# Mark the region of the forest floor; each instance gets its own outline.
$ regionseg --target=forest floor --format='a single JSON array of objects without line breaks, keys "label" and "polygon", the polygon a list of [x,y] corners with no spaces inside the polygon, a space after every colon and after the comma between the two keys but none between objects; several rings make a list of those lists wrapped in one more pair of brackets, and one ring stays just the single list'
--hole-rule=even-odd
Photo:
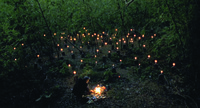
[{"label": "forest floor", "polygon": [[[106,93],[106,98],[93,102],[95,103],[87,104],[89,103],[82,104],[76,100],[75,96],[72,94],[72,90],[75,83],[74,78],[74,76],[69,77],[62,80],[63,84],[62,86],[66,88],[65,94],[59,99],[57,103],[57,107],[62,108],[145,108],[143,107],[152,108],[179,108],[188,107],[186,102],[182,99],[180,97],[174,96],[168,92],[167,91],[164,86],[156,84],[158,83],[149,79],[141,80],[139,76],[130,69],[132,68],[126,68],[122,69],[118,66],[116,69],[117,72],[120,76],[120,78],[116,78],[115,81],[109,82],[106,84],[110,86],[110,91],[109,89]],[[66,54],[65,58],[70,59],[74,61],[78,64],[80,64],[81,57],[79,52],[77,49],[73,48],[73,46],[69,44],[70,48],[75,52],[72,52],[76,55],[76,59],[71,59],[71,54],[68,49],[69,48],[65,48],[64,50]],[[102,53],[100,53],[97,57],[101,58],[103,55],[107,55],[109,49],[110,50],[112,45],[108,45],[101,48]],[[86,53],[95,54],[92,50],[91,48],[87,49],[85,46],[83,49]],[[98,84],[98,82],[94,82],[90,81],[89,85],[90,87]],[[83,71],[77,67],[76,67],[77,75]],[[114,63],[110,61],[109,60],[108,64],[112,65]]]}]

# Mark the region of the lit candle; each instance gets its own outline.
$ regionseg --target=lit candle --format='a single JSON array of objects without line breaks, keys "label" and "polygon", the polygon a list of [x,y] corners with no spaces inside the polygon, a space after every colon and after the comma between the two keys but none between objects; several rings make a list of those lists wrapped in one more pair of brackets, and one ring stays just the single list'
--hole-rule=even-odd
[{"label": "lit candle", "polygon": [[90,33],[87,34],[90,35]]},{"label": "lit candle", "polygon": [[145,45],[142,46],[145,48]]},{"label": "lit candle", "polygon": [[84,34],[82,34],[82,37],[84,37]]},{"label": "lit candle", "polygon": [[121,39],[119,39],[119,42],[121,42]]},{"label": "lit candle", "polygon": [[99,49],[96,50],[98,54],[99,50]]},{"label": "lit candle", "polygon": [[126,44],[126,41],[124,41],[124,44]]},{"label": "lit candle", "polygon": [[93,56],[96,58],[97,56],[98,55]]},{"label": "lit candle", "polygon": [[154,60],[155,64],[157,64],[157,60]]},{"label": "lit candle", "polygon": [[76,41],[76,38],[74,38],[74,41]]},{"label": "lit candle", "polygon": [[73,71],[74,76],[76,73],[76,71]]},{"label": "lit candle", "polygon": [[100,37],[103,38],[103,36]]},{"label": "lit candle", "polygon": [[96,33],[93,34],[96,35]]},{"label": "lit candle", "polygon": [[56,33],[53,34],[56,35]]},{"label": "lit candle", "polygon": [[139,41],[141,38],[142,37],[138,37]]},{"label": "lit candle", "polygon": [[63,51],[63,48],[61,48],[60,51]]},{"label": "lit candle", "polygon": [[85,27],[82,28],[85,30]]},{"label": "lit candle", "polygon": [[44,38],[46,35],[47,34],[44,34]]},{"label": "lit candle", "polygon": [[175,63],[172,64],[174,68],[175,64]]},{"label": "lit candle", "polygon": [[135,58],[136,61],[137,59],[137,57],[133,57]]},{"label": "lit candle", "polygon": [[156,34],[153,35],[156,36]]},{"label": "lit candle", "polygon": [[59,47],[59,44],[56,45]]},{"label": "lit candle", "polygon": [[14,47],[14,50],[16,50],[16,47]]},{"label": "lit candle", "polygon": [[121,39],[124,41],[124,38]]},{"label": "lit candle", "polygon": [[99,40],[98,36],[97,39],[98,40]]},{"label": "lit candle", "polygon": [[153,39],[153,36],[150,37]]},{"label": "lit candle", "polygon": [[163,74],[163,70],[159,71],[162,73],[160,74]]},{"label": "lit candle", "polygon": [[136,37],[136,34],[134,34],[134,37]]},{"label": "lit candle", "polygon": [[39,58],[40,56],[38,53],[37,57]]},{"label": "lit candle", "polygon": [[22,43],[22,46],[24,46],[24,43]]},{"label": "lit candle", "polygon": [[86,30],[85,30],[86,32],[88,31]]},{"label": "lit candle", "polygon": [[17,60],[15,57],[15,62]]},{"label": "lit candle", "polygon": [[131,32],[133,29],[130,29]]},{"label": "lit candle", "polygon": [[106,32],[103,31],[102,33],[104,34]]},{"label": "lit candle", "polygon": [[120,63],[122,63],[122,60],[120,58]]},{"label": "lit candle", "polygon": [[69,48],[69,45],[67,45],[67,48]]},{"label": "lit candle", "polygon": [[127,35],[126,37],[128,38],[130,36]]},{"label": "lit candle", "polygon": [[117,51],[119,48],[120,47],[116,47]]},{"label": "lit candle", "polygon": [[150,55],[148,55],[148,59],[150,59]]},{"label": "lit candle", "polygon": [[63,39],[63,36],[61,36],[61,39]]},{"label": "lit candle", "polygon": [[71,67],[71,64],[68,64],[68,67]]},{"label": "lit candle", "polygon": [[115,31],[118,31],[118,29],[115,29]]},{"label": "lit candle", "polygon": [[142,38],[144,38],[144,34],[143,33]]},{"label": "lit candle", "polygon": [[110,50],[107,52],[110,53]]},{"label": "lit candle", "polygon": [[116,42],[116,45],[118,45],[118,42]]},{"label": "lit candle", "polygon": [[82,63],[83,61],[81,58],[80,62]]}]

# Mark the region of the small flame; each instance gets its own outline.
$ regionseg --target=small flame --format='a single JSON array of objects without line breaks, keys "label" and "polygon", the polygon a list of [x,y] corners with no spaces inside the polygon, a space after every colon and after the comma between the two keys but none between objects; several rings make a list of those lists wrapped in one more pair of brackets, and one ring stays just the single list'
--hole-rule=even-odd
[{"label": "small flame", "polygon": [[153,35],[156,36],[156,34]]},{"label": "small flame", "polygon": [[63,36],[61,36],[61,39],[63,39]]},{"label": "small flame", "polygon": [[44,34],[44,38],[46,35],[47,34]]},{"label": "small flame", "polygon": [[135,57],[135,60],[137,60],[137,57]]},{"label": "small flame", "polygon": [[87,34],[90,35],[90,33]]},{"label": "small flame", "polygon": [[141,38],[142,37],[138,37],[139,41]]},{"label": "small flame", "polygon": [[40,55],[38,53],[37,57],[39,58]]},{"label": "small flame", "polygon": [[61,48],[60,51],[63,51],[63,48]]},{"label": "small flame", "polygon": [[153,36],[150,37],[153,39]]},{"label": "small flame", "polygon": [[145,45],[142,46],[145,48]]},{"label": "small flame", "polygon": [[16,47],[14,47],[14,50],[16,50]]},{"label": "small flame", "polygon": [[157,63],[157,60],[154,60],[155,64]]},{"label": "small flame", "polygon": [[163,74],[163,70],[159,71],[162,73],[160,74]]},{"label": "small flame", "polygon": [[115,31],[118,31],[118,29],[115,29]]},{"label": "small flame", "polygon": [[76,73],[76,71],[73,71],[74,76]]},{"label": "small flame", "polygon": [[120,61],[121,62],[122,62],[121,58]]},{"label": "small flame", "polygon": [[105,42],[105,45],[107,45],[107,42]]},{"label": "small flame", "polygon": [[81,61],[80,59],[81,63],[83,62],[82,58]]},{"label": "small flame", "polygon": [[136,34],[134,34],[134,37],[136,37]]},{"label": "small flame", "polygon": [[56,45],[59,47],[59,44]]},{"label": "small flame", "polygon": [[175,63],[173,63],[173,66],[175,66]]},{"label": "small flame", "polygon": [[144,38],[144,34],[143,33],[142,38]]},{"label": "small flame", "polygon": [[130,29],[131,32],[133,29]]},{"label": "small flame", "polygon": [[107,52],[110,53],[110,50]]},{"label": "small flame", "polygon": [[53,34],[56,35],[56,33]]},{"label": "small flame", "polygon": [[24,46],[24,43],[22,43],[22,46]]},{"label": "small flame", "polygon": [[148,58],[150,58],[150,55],[148,55]]}]

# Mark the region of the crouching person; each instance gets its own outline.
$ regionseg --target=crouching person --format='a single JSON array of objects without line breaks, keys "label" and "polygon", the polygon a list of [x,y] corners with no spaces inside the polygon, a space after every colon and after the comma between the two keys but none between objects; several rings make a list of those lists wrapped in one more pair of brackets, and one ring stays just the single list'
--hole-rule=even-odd
[{"label": "crouching person", "polygon": [[82,79],[83,78],[79,78],[75,85],[74,85],[72,93],[76,96],[77,100],[81,102],[82,103],[86,103],[89,99],[83,96],[88,95],[91,93],[88,87],[88,85],[90,78],[87,76],[86,76]]}]

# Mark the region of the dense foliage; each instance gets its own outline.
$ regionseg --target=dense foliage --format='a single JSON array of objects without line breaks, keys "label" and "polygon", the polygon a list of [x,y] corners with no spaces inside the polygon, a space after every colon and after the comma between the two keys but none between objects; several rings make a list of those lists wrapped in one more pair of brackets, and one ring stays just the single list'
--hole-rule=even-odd
[{"label": "dense foliage", "polygon": [[[141,52],[144,56],[150,54],[153,58],[157,59],[169,79],[178,76],[183,82],[177,86],[181,87],[186,86],[187,90],[183,93],[192,96],[197,96],[196,91],[200,91],[199,80],[200,76],[199,71],[199,42],[198,33],[200,18],[199,4],[197,0],[130,0],[131,2],[124,0],[3,0],[0,3],[0,18],[0,40],[0,84],[1,88],[0,97],[0,106],[7,107],[22,107],[46,105],[50,103],[54,104],[53,98],[59,97],[63,90],[60,86],[62,78],[68,77],[72,75],[69,71],[68,64],[77,65],[70,60],[60,60],[54,58],[54,56],[60,56],[57,44],[61,42],[60,37],[61,36],[67,37],[69,35],[74,37],[78,34],[95,33],[102,33],[103,31],[111,35],[116,34],[116,41],[124,36],[129,32],[131,28],[134,28],[137,36],[145,35],[146,41],[143,43],[148,43],[149,45],[146,53]],[[144,79],[149,77],[149,75],[155,78],[158,75],[151,71],[150,67],[146,67],[142,72],[141,76],[137,76]],[[93,72],[92,67],[88,66],[88,69],[84,68],[82,75],[90,74],[94,75],[98,73]],[[173,62],[176,62],[178,70],[173,74],[169,68],[170,68]],[[124,63],[129,65],[133,62],[132,59],[125,59]],[[116,54],[112,54],[111,62],[119,58]],[[132,49],[134,54],[141,53],[139,49]],[[89,36],[83,39],[86,42],[93,39]],[[113,74],[108,69],[103,75],[107,75]],[[156,32],[156,38],[151,41],[151,36],[155,34]],[[91,61],[89,56],[83,61]],[[144,60],[144,65],[149,63],[145,60]],[[138,72],[137,67],[132,70]],[[82,28],[86,26],[87,32]],[[134,58],[135,55],[130,56],[130,58]],[[118,32],[114,31],[117,27]],[[109,76],[105,76],[107,80]],[[52,97],[46,101],[49,97]],[[39,101],[41,103],[35,103]]]}]

